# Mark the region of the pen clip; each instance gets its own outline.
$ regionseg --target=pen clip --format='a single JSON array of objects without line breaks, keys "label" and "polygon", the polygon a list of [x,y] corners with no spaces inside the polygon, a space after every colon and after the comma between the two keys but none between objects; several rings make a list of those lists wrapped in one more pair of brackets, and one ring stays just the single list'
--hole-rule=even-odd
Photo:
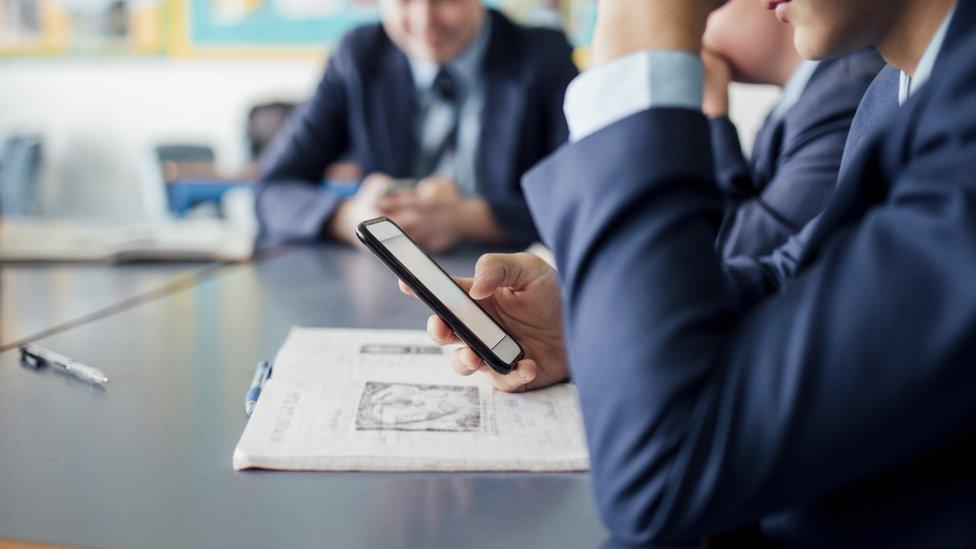
[{"label": "pen clip", "polygon": [[32,368],[39,368],[47,365],[47,361],[42,357],[30,351],[29,347],[24,345],[20,347],[22,363]]}]

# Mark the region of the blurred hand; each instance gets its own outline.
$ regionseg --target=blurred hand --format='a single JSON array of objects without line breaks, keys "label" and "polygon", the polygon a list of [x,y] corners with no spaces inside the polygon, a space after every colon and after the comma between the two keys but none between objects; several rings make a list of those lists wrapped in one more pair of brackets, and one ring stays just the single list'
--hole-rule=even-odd
[{"label": "blurred hand", "polygon": [[704,69],[703,112],[707,117],[712,118],[727,116],[729,108],[729,88],[732,78],[732,72],[729,63],[723,58],[707,50],[703,50],[701,54]]},{"label": "blurred hand", "polygon": [[[486,365],[471,347],[462,347],[453,354],[451,364],[458,373],[465,376],[480,372],[487,375],[496,389],[508,392],[517,392],[545,387],[567,379],[569,374],[561,321],[561,299],[556,271],[536,255],[524,252],[516,254],[486,254],[477,261],[474,278],[455,278],[459,285],[474,299],[516,340],[525,352],[525,356],[508,376],[499,374]],[[427,330],[432,339],[442,345],[463,343],[440,317],[431,316],[427,324]],[[401,280],[400,289],[409,295],[414,295]]]},{"label": "blurred hand", "polygon": [[708,14],[722,4],[724,0],[598,0],[597,20],[592,47],[594,63],[600,65],[639,51],[648,50],[683,50],[697,53],[701,51],[701,40]]},{"label": "blurred hand", "polygon": [[355,233],[357,225],[365,220],[383,216],[378,206],[381,199],[391,186],[393,179],[386,174],[377,172],[369,175],[365,178],[354,196],[340,203],[328,226],[327,231],[329,235],[341,241],[362,246]]},{"label": "blurred hand", "polygon": [[414,240],[424,249],[436,253],[448,250],[463,238],[465,231],[465,221],[464,210],[467,202],[461,195],[460,189],[454,181],[439,175],[434,175],[420,181],[414,190],[407,190],[394,192],[380,198],[378,208],[381,213],[394,221]]}]

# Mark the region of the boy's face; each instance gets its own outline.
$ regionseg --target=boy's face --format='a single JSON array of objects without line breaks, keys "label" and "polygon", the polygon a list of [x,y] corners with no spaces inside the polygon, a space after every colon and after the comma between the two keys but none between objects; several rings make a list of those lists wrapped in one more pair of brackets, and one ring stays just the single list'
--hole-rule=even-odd
[{"label": "boy's face", "polygon": [[429,59],[439,63],[450,61],[462,53],[475,37],[485,16],[485,10],[481,0],[381,0],[380,4],[383,26],[393,42],[409,56]]},{"label": "boy's face", "polygon": [[810,59],[828,59],[874,45],[882,35],[882,30],[889,26],[890,18],[900,10],[901,0],[761,0],[765,8],[775,11],[777,18],[790,24],[795,28],[795,44],[798,51],[803,57]]}]

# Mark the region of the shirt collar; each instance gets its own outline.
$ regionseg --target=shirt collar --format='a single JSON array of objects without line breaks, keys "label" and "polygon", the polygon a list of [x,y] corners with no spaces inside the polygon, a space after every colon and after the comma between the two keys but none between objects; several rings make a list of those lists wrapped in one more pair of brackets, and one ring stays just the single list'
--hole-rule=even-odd
[{"label": "shirt collar", "polygon": [[783,88],[781,100],[772,113],[772,120],[778,120],[783,116],[793,107],[797,104],[813,76],[820,64],[818,61],[802,61]]},{"label": "shirt collar", "polygon": [[956,10],[954,6],[936,32],[919,62],[913,77],[902,71],[900,75],[899,94],[899,103],[903,104],[920,88],[925,84],[930,77],[939,54],[944,44],[951,21]]},{"label": "shirt collar", "polygon": [[[459,79],[463,87],[477,80],[487,49],[492,23],[490,14],[487,14],[477,35],[470,45],[459,55],[444,65],[451,70],[451,75]],[[428,93],[441,66],[429,59],[409,57],[409,61],[416,89],[421,93]]]}]

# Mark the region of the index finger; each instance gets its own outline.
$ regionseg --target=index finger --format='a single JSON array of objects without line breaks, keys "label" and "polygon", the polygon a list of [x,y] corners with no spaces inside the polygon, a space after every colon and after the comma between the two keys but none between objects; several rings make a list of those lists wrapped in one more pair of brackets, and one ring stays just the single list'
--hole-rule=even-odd
[{"label": "index finger", "polygon": [[505,254],[493,253],[483,255],[477,262],[472,286],[468,291],[472,297],[479,300],[487,298],[500,288],[508,287],[519,289],[538,276],[540,268],[550,268],[542,260],[533,254],[523,252],[516,254]]},{"label": "index finger", "polygon": [[415,297],[415,295],[411,287],[398,278],[397,280],[400,291],[408,296]]}]

